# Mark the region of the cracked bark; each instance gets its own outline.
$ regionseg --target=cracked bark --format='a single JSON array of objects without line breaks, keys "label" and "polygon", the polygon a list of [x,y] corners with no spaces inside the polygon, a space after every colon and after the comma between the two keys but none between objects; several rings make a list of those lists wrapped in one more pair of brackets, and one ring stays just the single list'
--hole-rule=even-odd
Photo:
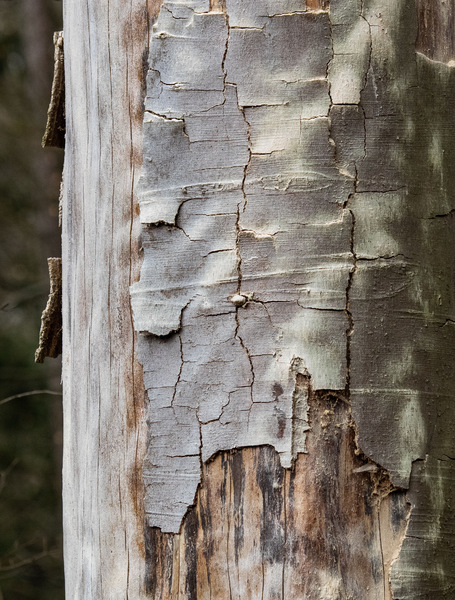
[{"label": "cracked bark", "polygon": [[[455,74],[446,42],[429,51],[442,24],[407,0],[190,0],[148,1],[149,39],[133,34],[131,13],[119,0],[110,0],[107,7],[85,0],[86,12],[66,7],[65,53],[68,60],[68,144],[65,170],[63,291],[66,436],[65,480],[67,555],[76,568],[69,577],[68,594],[75,598],[152,598],[163,600],[312,599],[416,600],[453,595],[453,517],[448,509],[453,495],[453,413],[455,340],[454,247]],[[140,88],[133,65],[144,65],[147,77],[142,137]],[[145,4],[138,0],[136,20],[145,34]],[[135,245],[140,237],[143,257],[140,280]],[[140,557],[143,519],[146,545],[144,562]],[[122,368],[135,351],[144,372],[133,362]],[[80,384],[79,371],[87,374],[86,390]],[[128,480],[129,504],[120,481]],[[141,154],[143,162],[139,183],[135,186]],[[130,319],[129,282],[135,331]],[[147,400],[141,413],[143,382]],[[146,592],[140,577],[146,566]],[[126,25],[121,37],[116,18]],[[80,516],[89,512],[88,527]]]},{"label": "cracked bark", "polygon": [[[278,12],[271,3],[259,10],[255,1],[245,5],[236,0],[228,0],[211,13],[203,3],[185,10],[183,3],[168,5],[157,20],[152,41],[146,109],[169,118],[178,118],[184,138],[179,167],[187,199],[173,188],[160,189],[177,208],[182,232],[192,223],[191,201],[199,202],[196,214],[208,218],[220,197],[231,202],[231,244],[202,253],[200,247],[212,242],[213,221],[206,220],[204,239],[186,234],[192,244],[185,244],[188,259],[170,276],[175,266],[174,251],[163,248],[169,227],[145,259],[141,281],[133,289],[133,306],[139,323],[147,306],[161,307],[157,319],[166,321],[166,310],[176,310],[166,298],[158,303],[150,297],[148,265],[164,264],[159,280],[177,305],[191,295],[179,333],[183,345],[192,351],[198,368],[181,370],[180,412],[163,432],[163,421],[156,417],[147,456],[155,461],[145,464],[148,526],[181,535],[182,519],[190,503],[198,506],[198,486],[203,486],[189,451],[185,462],[155,466],[161,443],[182,444],[181,428],[189,448],[198,446],[203,464],[220,452],[246,446],[272,445],[279,454],[282,467],[295,469],[301,452],[307,452],[309,376],[316,390],[342,389],[356,416],[358,441],[373,461],[355,472],[378,473],[377,462],[389,469],[390,486],[409,487],[412,463],[423,454],[425,433],[415,400],[407,401],[423,390],[405,387],[406,376],[399,362],[391,373],[378,347],[368,340],[369,326],[379,314],[388,345],[406,333],[391,313],[392,330],[384,320],[384,308],[369,316],[378,301],[389,305],[408,285],[409,270],[418,281],[427,266],[419,247],[408,250],[408,227],[403,222],[425,216],[408,203],[408,197],[423,197],[413,179],[421,159],[414,152],[414,163],[397,171],[395,158],[403,145],[400,113],[411,117],[422,108],[413,89],[425,88],[424,76],[413,70],[402,90],[394,86],[398,65],[384,73],[383,58],[394,52],[388,36],[394,20],[409,9],[392,4],[379,13],[374,2],[356,2],[308,3],[304,11],[292,0]],[[150,190],[164,183],[154,175],[165,167],[161,151],[149,146],[139,194],[143,221],[159,224],[160,196],[150,205]],[[369,402],[379,394],[402,397],[398,404],[412,420],[406,425],[389,423],[389,414],[377,413],[397,436],[383,447],[384,426],[372,425]],[[179,67],[161,57],[172,55],[172,36],[183,40],[188,33],[199,41],[198,62],[209,61],[203,75],[189,67],[178,84]],[[141,359],[151,384],[147,387],[152,404],[159,410],[163,384],[151,357],[159,351],[151,337]],[[229,270],[208,279],[202,261],[228,247],[235,251],[235,263],[219,262],[218,271]],[[389,597],[390,568],[381,550],[381,597]],[[425,214],[452,216],[450,205],[445,209],[447,181],[440,198]],[[197,139],[204,172],[213,171],[214,179],[196,174],[191,146]],[[215,147],[238,147],[237,160],[224,151],[207,163],[204,148],[211,153]],[[215,348],[218,336],[239,346],[229,357]],[[173,468],[189,477],[184,501],[180,480],[163,476]],[[188,285],[200,291],[190,293],[175,281],[193,269]],[[412,32],[398,29],[394,34],[404,45]],[[192,322],[203,317],[209,325],[196,333]],[[397,582],[407,567],[398,562],[393,576]],[[173,344],[159,344],[171,362]],[[421,58],[406,45],[410,65]],[[343,593],[344,574],[330,593]],[[408,516],[403,514],[399,546],[403,541]],[[244,55],[254,63],[255,71],[244,70]],[[180,94],[173,96],[163,82],[171,81]],[[156,144],[157,136],[147,129],[145,139]],[[205,37],[210,30],[219,36],[218,44]],[[404,300],[400,310],[418,313]],[[385,391],[383,381],[385,376],[395,382]],[[216,130],[207,119],[215,109]],[[416,432],[409,445],[407,427]],[[367,585],[371,599],[380,593]],[[200,98],[201,80],[208,94]],[[437,329],[451,320],[445,314]],[[171,334],[173,318],[164,330]],[[381,524],[376,526],[381,547]]]}]

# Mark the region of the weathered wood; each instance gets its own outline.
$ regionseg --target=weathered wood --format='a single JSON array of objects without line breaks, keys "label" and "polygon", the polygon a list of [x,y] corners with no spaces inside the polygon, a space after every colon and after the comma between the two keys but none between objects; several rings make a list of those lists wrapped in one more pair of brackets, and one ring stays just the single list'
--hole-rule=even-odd
[{"label": "weathered wood", "polygon": [[418,15],[418,31],[416,43],[416,49],[424,54],[430,59],[448,63],[451,61],[455,64],[455,6],[453,2],[449,1],[440,1],[416,0]]},{"label": "weathered wood", "polygon": [[[453,593],[453,520],[445,504],[453,497],[455,358],[454,242],[455,74],[449,55],[415,51],[420,5],[403,0],[276,0],[173,0],[149,4],[152,26],[147,37],[145,2],[102,4],[87,0],[81,6],[68,3],[65,10],[68,113],[63,216],[65,447],[64,467],[65,547],[69,598],[146,598],[158,600],[257,598],[291,600],[354,598],[368,600],[450,598]],[[143,67],[148,72],[141,140]],[[141,242],[144,259],[139,280],[137,241]],[[140,216],[133,192],[142,158],[143,166],[137,188]],[[136,348],[143,374],[134,359]]]},{"label": "weathered wood", "polygon": [[178,535],[164,534],[157,528],[150,530],[148,542],[148,589],[153,600],[196,600],[208,598],[215,600],[322,598],[326,599],[345,598],[384,600],[392,599],[389,577],[392,562],[398,555],[405,535],[410,507],[404,491],[394,490],[388,474],[357,451],[349,404],[342,394],[310,392],[309,411],[310,432],[307,439],[308,453],[298,455],[292,470],[282,469],[278,453],[271,447],[246,448],[221,453],[204,465],[201,486]]},{"label": "weathered wood", "polygon": [[139,262],[135,186],[142,158],[141,141],[143,94],[143,56],[146,51],[148,20],[145,0],[111,0],[107,1],[64,2],[66,97],[67,124],[62,217],[63,243],[63,324],[64,454],[63,463],[64,552],[67,600],[144,599],[144,552],[141,465],[146,432],[143,412],[144,392],[141,368],[135,360],[135,339],[130,311],[129,286],[137,277]]}]

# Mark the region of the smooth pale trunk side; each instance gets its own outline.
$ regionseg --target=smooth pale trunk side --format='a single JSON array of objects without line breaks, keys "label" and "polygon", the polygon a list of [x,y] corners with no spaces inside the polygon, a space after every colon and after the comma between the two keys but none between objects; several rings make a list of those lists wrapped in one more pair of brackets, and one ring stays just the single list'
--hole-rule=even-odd
[{"label": "smooth pale trunk side", "polygon": [[368,600],[450,598],[455,589],[453,536],[455,348],[454,240],[455,78],[451,42],[453,11],[403,0],[176,0],[165,2],[86,1],[64,5],[67,118],[63,218],[64,413],[65,421],[64,482],[65,566],[68,598],[183,600],[356,598]]},{"label": "smooth pale trunk side", "polygon": [[62,231],[63,257],[63,330],[64,442],[63,474],[64,546],[66,597],[70,599],[144,598],[144,556],[141,464],[145,446],[144,389],[141,370],[135,358],[135,341],[130,309],[129,286],[139,275],[137,204],[134,191],[142,159],[141,145],[143,82],[142,57],[146,52],[148,20],[145,1],[68,1],[64,2],[64,33],[66,84],[66,139]]}]

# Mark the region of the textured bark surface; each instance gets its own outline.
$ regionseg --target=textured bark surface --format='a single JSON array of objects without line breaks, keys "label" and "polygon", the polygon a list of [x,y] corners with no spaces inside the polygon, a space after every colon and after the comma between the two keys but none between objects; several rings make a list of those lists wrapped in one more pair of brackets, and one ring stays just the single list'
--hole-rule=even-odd
[{"label": "textured bark surface", "polygon": [[287,469],[307,449],[307,397],[298,395],[298,378],[311,376],[315,390],[344,389],[358,429],[358,445],[367,456],[389,472],[393,486],[408,490],[412,508],[409,531],[420,522],[418,536],[403,537],[403,550],[389,575],[402,600],[428,597],[429,592],[448,598],[454,591],[452,535],[443,504],[433,504],[431,519],[419,520],[429,506],[427,481],[438,482],[441,498],[450,497],[453,477],[454,435],[455,352],[454,235],[455,73],[450,60],[433,61],[416,50],[415,41],[423,37],[421,6],[402,0],[332,0],[330,6],[293,0],[260,2],[185,0],[165,3],[152,30],[144,125],[144,164],[139,189],[144,255],[140,282],[132,287],[132,303],[149,401],[150,440],[144,464],[147,524],[176,534],[203,478],[208,460],[220,451],[250,446],[272,445]]},{"label": "textured bark surface", "polygon": [[[331,105],[326,71],[332,55],[329,15],[324,11],[299,11],[301,0],[287,0],[285,4],[226,1],[226,13],[211,12],[208,1],[166,3],[153,27],[144,121],[144,164],[138,190],[143,232],[144,260],[140,282],[131,287],[135,326],[140,333],[139,350],[150,401],[150,442],[144,467],[148,524],[176,534],[187,508],[192,503],[201,475],[201,464],[219,450],[270,443],[279,452],[283,466],[289,467],[294,456],[305,449],[305,407],[294,416],[294,398],[297,376],[310,373],[317,389],[343,389],[347,383],[346,331],[350,328],[346,299],[353,262],[351,250],[352,217],[344,205],[353,189],[353,178],[341,173],[334,159],[328,112]],[[190,52],[193,59],[183,64],[178,58],[182,52]],[[245,57],[255,70],[245,69]]]}]

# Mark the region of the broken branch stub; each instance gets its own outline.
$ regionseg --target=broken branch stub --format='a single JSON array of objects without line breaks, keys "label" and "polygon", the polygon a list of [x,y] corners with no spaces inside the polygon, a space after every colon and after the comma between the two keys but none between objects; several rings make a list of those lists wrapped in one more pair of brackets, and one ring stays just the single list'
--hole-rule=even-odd
[{"label": "broken branch stub", "polygon": [[50,285],[50,291],[47,304],[42,314],[39,341],[39,346],[35,354],[35,362],[40,363],[44,362],[45,357],[57,358],[62,352],[62,267],[61,258],[48,258],[48,262]]},{"label": "broken branch stub", "polygon": [[54,32],[54,71],[50,102],[47,115],[47,121],[45,131],[42,140],[42,147],[51,146],[64,148],[65,144],[65,133],[66,129],[65,120],[65,83],[64,60],[64,44],[63,31]]}]

